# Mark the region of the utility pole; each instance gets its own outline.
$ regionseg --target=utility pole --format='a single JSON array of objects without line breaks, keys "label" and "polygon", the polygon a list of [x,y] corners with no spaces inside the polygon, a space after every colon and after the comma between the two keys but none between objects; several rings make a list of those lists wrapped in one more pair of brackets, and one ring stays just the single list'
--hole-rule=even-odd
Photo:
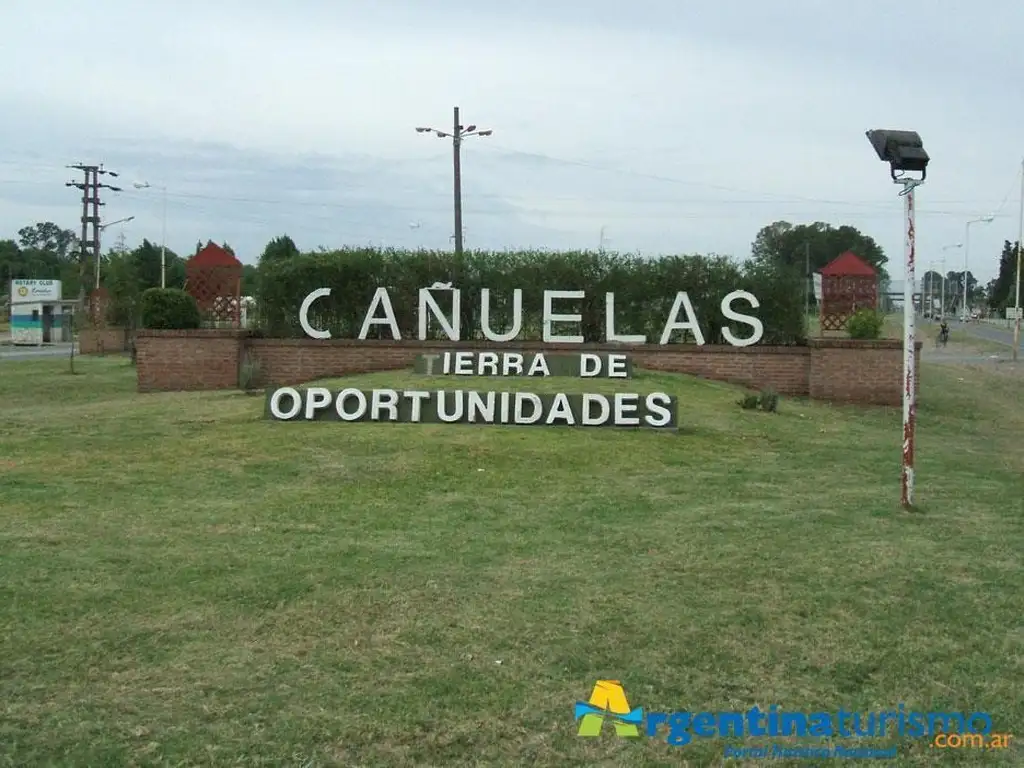
[{"label": "utility pole", "polygon": [[116,172],[105,170],[102,165],[90,165],[77,163],[66,167],[81,171],[84,177],[82,182],[66,182],[65,186],[78,188],[83,191],[82,202],[79,278],[80,282],[78,301],[78,311],[84,313],[86,270],[89,252],[98,264],[101,257],[100,242],[101,227],[99,207],[106,204],[100,201],[100,190],[122,191],[118,187],[99,182],[100,175],[119,176]]},{"label": "utility pole", "polygon": [[1012,357],[1013,361],[1017,361],[1021,342],[1021,315],[1020,292],[1021,285],[1022,251],[1024,236],[1024,159],[1022,159],[1021,168],[1022,179],[1021,186],[1019,220],[1019,229],[1017,247],[1017,254],[1015,288],[1015,319],[1013,341],[1013,350]]},{"label": "utility pole", "polygon": [[810,317],[810,288],[812,281],[812,277],[810,265],[810,253],[809,242],[805,242],[804,250],[805,254],[805,318]]},{"label": "utility pole", "polygon": [[461,146],[464,139],[474,135],[484,137],[492,135],[492,130],[479,130],[476,125],[462,126],[460,120],[460,111],[457,105],[453,110],[453,126],[451,131],[444,131],[430,127],[417,127],[416,132],[421,133],[434,133],[439,139],[451,138],[453,147],[453,193],[454,215],[454,238],[456,262],[460,261],[463,254],[462,197],[461,182]]}]

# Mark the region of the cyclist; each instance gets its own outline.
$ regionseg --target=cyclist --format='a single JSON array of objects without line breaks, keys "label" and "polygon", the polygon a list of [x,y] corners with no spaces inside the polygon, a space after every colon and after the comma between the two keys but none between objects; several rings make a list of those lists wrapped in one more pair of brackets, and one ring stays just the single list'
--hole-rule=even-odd
[{"label": "cyclist", "polygon": [[948,324],[945,318],[943,318],[940,324],[940,329],[939,342],[944,346],[947,344],[949,336],[949,329]]}]

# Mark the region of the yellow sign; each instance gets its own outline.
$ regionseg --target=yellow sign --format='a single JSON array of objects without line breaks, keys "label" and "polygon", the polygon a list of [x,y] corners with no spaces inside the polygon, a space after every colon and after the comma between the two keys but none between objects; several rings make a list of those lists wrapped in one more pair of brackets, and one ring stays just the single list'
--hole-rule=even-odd
[{"label": "yellow sign", "polygon": [[29,291],[27,287],[25,286],[21,286],[18,288],[18,292],[19,296],[24,297],[28,295]]}]

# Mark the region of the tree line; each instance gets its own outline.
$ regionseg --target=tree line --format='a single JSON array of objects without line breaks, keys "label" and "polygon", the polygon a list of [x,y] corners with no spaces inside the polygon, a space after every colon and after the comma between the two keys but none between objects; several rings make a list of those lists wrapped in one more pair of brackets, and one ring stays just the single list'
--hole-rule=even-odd
[{"label": "tree line", "polygon": [[[874,239],[852,226],[834,226],[828,223],[795,224],[785,221],[776,221],[762,228],[752,243],[750,260],[762,266],[788,270],[806,280],[808,273],[819,270],[843,252],[849,249],[876,269],[883,289],[889,280],[886,254]],[[10,279],[56,279],[62,281],[64,296],[69,299],[77,298],[84,270],[86,294],[95,286],[95,262],[87,256],[83,271],[79,238],[75,232],[51,222],[40,222],[21,228],[14,238],[0,239],[0,303],[6,302]],[[113,312],[124,315],[145,289],[160,286],[160,246],[146,239],[129,250],[122,240],[101,255],[100,282],[114,300]],[[998,258],[998,276],[983,287],[971,272],[965,273],[971,303],[986,302],[994,311],[1013,305],[1017,244],[1006,241]],[[288,260],[302,254],[290,236],[282,235],[271,240],[259,256],[258,264],[268,264]],[[166,286],[177,288],[185,287],[185,258],[171,250],[166,249]],[[964,272],[948,271],[945,276],[947,302],[963,295]],[[242,289],[244,296],[257,293],[259,266],[248,264],[244,268]],[[938,297],[943,275],[927,271],[922,282],[925,293]],[[322,246],[317,252],[327,252]]]},{"label": "tree line", "polygon": [[[0,304],[7,303],[10,281],[16,279],[61,280],[64,300],[77,300],[83,281],[87,296],[96,286],[96,261],[88,254],[83,261],[79,236],[72,230],[63,228],[52,222],[40,222],[20,229],[16,238],[0,239]],[[102,254],[99,266],[100,284],[110,296],[110,323],[132,326],[140,296],[146,289],[161,286],[161,246],[146,239],[129,250],[122,239]],[[170,249],[165,249],[166,283],[167,288],[186,288],[186,259]],[[255,289],[256,266],[246,265],[243,270],[243,294],[250,295]],[[230,245],[224,242],[223,247],[233,253]],[[197,241],[196,252],[205,244]]]}]

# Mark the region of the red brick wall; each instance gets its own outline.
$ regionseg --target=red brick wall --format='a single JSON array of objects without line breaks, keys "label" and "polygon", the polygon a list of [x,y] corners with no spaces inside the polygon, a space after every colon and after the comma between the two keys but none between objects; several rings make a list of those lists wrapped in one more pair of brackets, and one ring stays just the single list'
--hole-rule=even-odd
[{"label": "red brick wall", "polygon": [[240,352],[247,332],[235,330],[139,331],[135,334],[138,387],[140,392],[232,389],[238,387]]},{"label": "red brick wall", "polygon": [[[811,350],[808,393],[811,398],[823,401],[895,406],[902,403],[903,340],[858,341],[847,339],[810,339],[809,344]],[[919,369],[922,342],[916,342],[915,355]],[[918,375],[915,390],[920,393],[920,379]]]},{"label": "red brick wall", "polygon": [[79,354],[93,354],[119,353],[129,350],[129,333],[127,329],[121,328],[85,328],[78,332]]},{"label": "red brick wall", "polygon": [[[780,348],[769,347],[753,348],[640,345],[628,348],[618,345],[534,344],[506,345],[509,351],[542,351],[566,354],[586,352],[628,352],[638,367],[663,371],[684,373],[756,387],[772,387],[781,394],[806,396],[809,366],[809,350],[800,347]],[[320,378],[375,371],[411,368],[417,354],[458,349],[493,350],[500,346],[483,342],[463,342],[459,343],[329,340],[313,343],[309,340],[250,339],[247,344],[248,351],[259,363],[266,384],[273,385],[296,384]]]},{"label": "red brick wall", "polygon": [[888,405],[901,404],[902,341],[853,341],[845,339],[815,339],[806,347],[751,347],[671,345],[545,345],[534,342],[507,346],[473,342],[374,341],[249,338],[245,330],[198,330],[194,331],[140,331],[136,336],[139,391],[157,391],[237,388],[240,365],[246,352],[260,364],[261,386],[299,384],[320,378],[386,370],[411,369],[416,354],[456,349],[492,349],[503,346],[510,351],[584,352],[629,352],[638,367],[659,371],[683,373],[743,385],[754,389],[771,388],[786,396],[806,396],[827,401]]}]

